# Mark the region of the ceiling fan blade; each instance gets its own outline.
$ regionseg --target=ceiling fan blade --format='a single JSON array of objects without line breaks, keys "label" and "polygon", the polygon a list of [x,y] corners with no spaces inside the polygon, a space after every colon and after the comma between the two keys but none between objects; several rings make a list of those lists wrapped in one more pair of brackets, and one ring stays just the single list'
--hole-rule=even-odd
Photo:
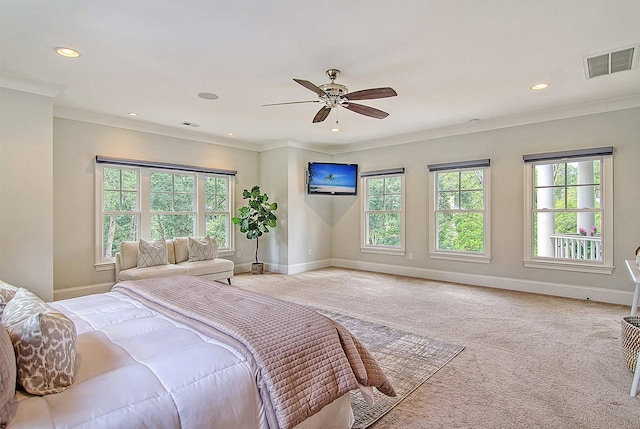
[{"label": "ceiling fan blade", "polygon": [[360,114],[378,119],[386,118],[389,114],[386,112],[368,106],[352,103],[341,104],[344,108]]},{"label": "ceiling fan blade", "polygon": [[286,102],[278,103],[264,104],[261,106],[268,106],[283,105],[292,104],[311,103],[317,103],[321,101],[319,100],[311,100],[309,101],[304,101]]},{"label": "ceiling fan blade", "polygon": [[306,80],[298,79],[292,79],[299,84],[321,96],[327,96],[326,92],[314,84]]},{"label": "ceiling fan blade", "polygon": [[396,91],[389,87],[382,88],[376,88],[361,90],[346,94],[343,96],[349,100],[359,100],[372,99],[392,97],[397,95]]},{"label": "ceiling fan blade", "polygon": [[324,107],[319,110],[315,116],[312,122],[314,123],[318,123],[324,121],[328,116],[331,110],[331,107],[324,106]]}]

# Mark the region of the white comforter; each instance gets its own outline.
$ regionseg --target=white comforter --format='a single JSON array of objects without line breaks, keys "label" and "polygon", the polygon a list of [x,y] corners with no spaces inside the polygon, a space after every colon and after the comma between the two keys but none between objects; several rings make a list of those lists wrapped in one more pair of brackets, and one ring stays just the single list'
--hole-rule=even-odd
[{"label": "white comforter", "polygon": [[118,293],[111,292],[52,303],[52,305],[70,317],[76,325],[78,336],[78,358],[79,366],[75,383],[71,388],[61,393],[42,397],[19,394],[17,413],[8,428],[228,428],[267,428],[267,422],[250,366],[236,351],[150,310],[138,302]]}]

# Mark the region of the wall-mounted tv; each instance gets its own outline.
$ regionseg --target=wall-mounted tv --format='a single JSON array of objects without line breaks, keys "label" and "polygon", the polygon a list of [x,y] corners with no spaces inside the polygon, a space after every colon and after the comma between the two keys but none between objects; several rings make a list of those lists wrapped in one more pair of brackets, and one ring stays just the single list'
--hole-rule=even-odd
[{"label": "wall-mounted tv", "polygon": [[347,164],[316,162],[309,162],[308,166],[307,189],[307,194],[334,195],[357,195],[358,169],[358,164]]}]

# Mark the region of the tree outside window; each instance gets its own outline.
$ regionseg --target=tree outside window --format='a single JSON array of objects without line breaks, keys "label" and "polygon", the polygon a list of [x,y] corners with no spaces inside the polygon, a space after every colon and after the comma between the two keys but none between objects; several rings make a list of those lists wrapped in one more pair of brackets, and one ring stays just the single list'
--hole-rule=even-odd
[{"label": "tree outside window", "polygon": [[437,190],[437,207],[436,212],[437,234],[437,250],[476,252],[483,253],[484,241],[484,173],[482,169],[475,169],[471,170],[460,170],[448,172],[436,172]]},{"label": "tree outside window", "polygon": [[151,181],[151,238],[155,240],[161,238],[170,239],[175,237],[194,236],[196,214],[194,209],[195,191],[195,174],[152,172],[150,177]]},{"label": "tree outside window", "polygon": [[364,196],[364,234],[365,238],[364,243],[365,248],[374,249],[383,249],[404,250],[403,223],[404,219],[403,210],[403,174],[396,175],[378,176],[365,177]]},{"label": "tree outside window", "polygon": [[602,209],[600,191],[600,170],[601,164],[599,159],[571,162],[553,162],[534,165],[533,244],[533,256],[549,258],[590,260],[602,261],[601,239],[602,221]]},{"label": "tree outside window", "polygon": [[138,240],[140,215],[139,208],[139,176],[137,170],[123,168],[105,167],[103,171],[103,240],[102,257],[111,258],[118,252],[122,241]]},{"label": "tree outside window", "polygon": [[229,247],[228,239],[229,235],[228,226],[229,228],[229,215],[230,211],[228,198],[229,192],[229,180],[227,177],[215,176],[207,176],[205,186],[205,200],[206,234],[215,238],[218,247],[225,248]]}]

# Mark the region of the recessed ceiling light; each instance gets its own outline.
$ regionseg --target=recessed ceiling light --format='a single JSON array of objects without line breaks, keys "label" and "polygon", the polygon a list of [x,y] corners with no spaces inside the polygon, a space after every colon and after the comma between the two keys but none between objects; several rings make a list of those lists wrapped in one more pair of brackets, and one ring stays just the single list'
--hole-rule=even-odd
[{"label": "recessed ceiling light", "polygon": [[73,49],[64,47],[57,47],[55,50],[57,54],[58,54],[64,57],[71,58],[76,58],[80,56],[79,52]]},{"label": "recessed ceiling light", "polygon": [[330,131],[336,133],[342,131],[339,128],[335,127],[331,129],[330,130]]},{"label": "recessed ceiling light", "polygon": [[129,112],[128,115],[130,116],[137,117],[138,115],[138,113],[136,112]]},{"label": "recessed ceiling light", "polygon": [[234,136],[234,133],[232,132],[228,132],[227,135],[230,136]]},{"label": "recessed ceiling light", "polygon": [[539,84],[535,84],[530,87],[531,90],[541,90],[546,89],[551,85],[548,83],[537,83]]},{"label": "recessed ceiling light", "polygon": [[219,98],[219,96],[213,93],[206,92],[202,92],[197,95],[200,97],[200,98],[208,100],[215,100]]}]

